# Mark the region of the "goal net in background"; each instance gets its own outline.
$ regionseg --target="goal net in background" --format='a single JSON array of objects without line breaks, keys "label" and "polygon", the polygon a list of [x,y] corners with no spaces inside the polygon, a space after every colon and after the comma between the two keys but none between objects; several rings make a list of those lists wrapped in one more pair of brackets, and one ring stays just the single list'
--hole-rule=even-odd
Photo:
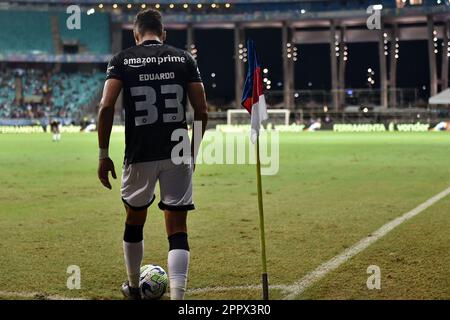
[{"label": "goal net in background", "polygon": [[[289,126],[290,110],[286,109],[269,109],[268,112],[268,119],[265,123],[270,124],[273,126],[282,125]],[[239,109],[231,109],[227,111],[227,125],[248,125],[250,122],[250,115],[247,110]]]}]

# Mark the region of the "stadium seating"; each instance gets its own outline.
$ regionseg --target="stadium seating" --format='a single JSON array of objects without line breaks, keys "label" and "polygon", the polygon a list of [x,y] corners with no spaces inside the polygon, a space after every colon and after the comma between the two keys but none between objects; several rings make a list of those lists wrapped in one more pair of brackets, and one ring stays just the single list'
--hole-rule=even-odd
[{"label": "stadium seating", "polygon": [[89,16],[82,13],[81,25],[81,29],[69,30],[66,25],[66,20],[68,16],[65,12],[57,11],[12,11],[0,10],[0,54],[7,54],[23,53],[48,54],[54,54],[56,53],[54,40],[55,36],[52,32],[52,17],[57,17],[59,36],[62,40],[73,40],[78,43],[85,53],[106,54],[110,52],[110,41],[109,18],[107,13],[99,13]]},{"label": "stadium seating", "polygon": [[62,116],[71,116],[77,113],[79,109],[90,102],[95,95],[100,89],[104,79],[103,73],[97,72],[95,73],[73,73],[69,74],[65,73],[58,73],[51,76],[50,83],[50,88],[52,88],[52,102],[53,104],[52,113],[58,113]]},{"label": "stadium seating", "polygon": [[61,11],[58,15],[59,31],[62,40],[73,40],[78,41],[80,45],[86,48],[88,52],[100,54],[106,54],[110,52],[110,41],[109,18],[107,14],[102,13],[98,13],[91,15],[82,14],[81,21],[81,28],[71,30],[67,28],[66,24],[67,14]]},{"label": "stadium seating", "polygon": [[11,107],[14,101],[15,95],[15,82],[12,70],[5,69],[7,70],[0,70],[0,118],[5,117],[9,117],[11,111]]},{"label": "stadium seating", "polygon": [[[19,104],[15,104],[16,90],[16,80],[15,71],[11,69],[0,70],[0,118],[38,118],[46,114],[68,118],[77,117],[81,109],[92,101],[100,90],[104,79],[104,74],[100,72],[84,73],[80,72],[72,73],[65,73],[61,72],[53,74],[47,79],[43,71],[36,69],[30,69],[22,70],[23,73],[20,78],[22,82],[22,93],[25,102],[32,97],[37,97],[41,98],[39,103],[30,103],[26,102]],[[49,103],[44,103],[42,87],[45,83],[51,89]]]},{"label": "stadium seating", "polygon": [[19,53],[23,52],[46,53],[53,53],[53,44],[51,34],[51,24],[47,12],[34,11],[6,11],[0,10],[0,51],[3,53]]}]

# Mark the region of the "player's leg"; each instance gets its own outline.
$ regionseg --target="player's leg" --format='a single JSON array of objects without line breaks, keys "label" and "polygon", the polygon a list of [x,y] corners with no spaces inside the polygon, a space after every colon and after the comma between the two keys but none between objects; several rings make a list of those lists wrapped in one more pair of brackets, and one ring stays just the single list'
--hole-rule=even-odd
[{"label": "player's leg", "polygon": [[154,190],[157,177],[157,168],[152,162],[141,163],[125,165],[123,170],[121,191],[122,199],[125,205],[126,211],[126,217],[124,234],[123,239],[123,249],[128,281],[122,288],[124,295],[131,298],[135,295],[139,284],[140,269],[143,257],[144,243],[143,230],[147,214],[147,210],[154,200]]},{"label": "player's leg", "polygon": [[187,232],[187,227],[186,223],[187,217],[187,211],[176,211],[164,210],[165,216],[166,229],[169,243],[168,264],[168,269],[170,284],[170,296],[172,300],[183,300],[186,290],[190,256]]},{"label": "player's leg", "polygon": [[170,296],[172,300],[183,300],[186,290],[190,256],[187,229],[187,211],[194,209],[192,197],[192,165],[175,165],[169,160],[164,162],[163,169],[160,173],[159,177],[161,193],[161,201],[158,207],[165,212],[165,221],[169,244],[168,263],[168,270],[170,286]]},{"label": "player's leg", "polygon": [[141,263],[142,263],[144,247],[143,230],[147,214],[147,208],[140,210],[135,210],[125,205],[126,213],[126,219],[123,240],[123,247],[124,257],[128,279],[128,283],[131,288],[139,288],[139,280]]}]

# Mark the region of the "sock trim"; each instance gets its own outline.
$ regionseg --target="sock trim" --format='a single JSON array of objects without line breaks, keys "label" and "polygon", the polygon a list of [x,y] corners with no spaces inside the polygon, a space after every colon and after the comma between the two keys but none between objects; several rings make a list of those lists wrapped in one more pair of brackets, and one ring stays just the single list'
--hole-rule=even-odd
[{"label": "sock trim", "polygon": [[190,250],[188,242],[188,237],[187,233],[183,232],[178,232],[168,237],[169,245],[169,251],[173,250],[178,249],[189,251],[191,251]]},{"label": "sock trim", "polygon": [[127,243],[137,243],[143,241],[143,225],[133,225],[125,224],[125,228],[124,232],[123,241]]}]

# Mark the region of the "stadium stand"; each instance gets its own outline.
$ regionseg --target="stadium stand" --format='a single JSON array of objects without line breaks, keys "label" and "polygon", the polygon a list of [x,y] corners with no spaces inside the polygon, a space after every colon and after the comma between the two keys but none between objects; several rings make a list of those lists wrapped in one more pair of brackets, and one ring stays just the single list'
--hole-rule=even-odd
[{"label": "stadium stand", "polygon": [[15,97],[15,81],[12,70],[5,69],[7,70],[0,70],[0,117],[9,117],[11,112],[11,105],[13,104]]},{"label": "stadium stand", "polygon": [[[80,29],[69,30],[66,26],[67,13],[64,12],[42,11],[10,11],[0,10],[0,28],[2,31],[0,34],[0,50],[2,54],[15,53],[56,54],[59,43],[54,43],[59,40],[59,42],[72,41],[80,46],[80,51],[90,53],[105,54],[110,52],[110,41],[109,18],[107,13],[100,13],[90,16],[83,14],[83,24]],[[58,35],[56,38],[52,31],[52,24],[54,20],[57,24]]]},{"label": "stadium stand", "polygon": [[50,87],[52,91],[52,98],[53,112],[57,112],[61,116],[71,116],[77,112],[81,108],[91,102],[91,101],[101,88],[104,78],[104,74],[100,72],[86,73],[77,72],[72,74],[62,73],[53,74],[50,79]]},{"label": "stadium stand", "polygon": [[92,102],[96,95],[101,89],[104,77],[103,73],[95,71],[91,73],[82,72],[68,73],[59,72],[50,75],[38,69],[5,69],[0,72],[0,118],[39,118],[48,115],[69,118],[74,118],[82,108]]},{"label": "stadium stand", "polygon": [[51,25],[47,12],[19,11],[0,11],[0,29],[2,30],[0,33],[0,49],[2,53],[19,53],[23,52],[44,53],[52,53],[54,49],[51,36]]},{"label": "stadium stand", "polygon": [[[0,57],[3,64],[0,70],[0,118],[11,119],[28,119],[52,116],[68,118],[81,118],[80,113],[82,109],[93,102],[101,89],[104,73],[97,70],[102,66],[96,65],[88,68],[70,67],[70,72],[61,72],[61,64],[57,61],[62,61],[75,63],[79,60],[94,63],[104,63],[106,57],[111,54],[110,21],[110,14],[98,12],[95,16],[82,13],[82,23],[80,29],[68,29],[66,25],[67,15],[65,11],[56,9],[46,10],[23,10],[14,8],[9,10],[0,10]],[[83,58],[84,54],[95,58]],[[88,73],[84,70],[93,70]],[[21,59],[17,57],[27,57]]]},{"label": "stadium stand", "polygon": [[94,15],[89,15],[83,14],[82,19],[83,24],[79,30],[75,29],[69,30],[66,26],[67,13],[63,12],[58,12],[59,33],[62,41],[74,41],[79,43],[81,47],[81,54],[84,50],[91,53],[105,54],[110,52],[110,42],[109,21],[109,16],[105,13],[98,13]]}]

